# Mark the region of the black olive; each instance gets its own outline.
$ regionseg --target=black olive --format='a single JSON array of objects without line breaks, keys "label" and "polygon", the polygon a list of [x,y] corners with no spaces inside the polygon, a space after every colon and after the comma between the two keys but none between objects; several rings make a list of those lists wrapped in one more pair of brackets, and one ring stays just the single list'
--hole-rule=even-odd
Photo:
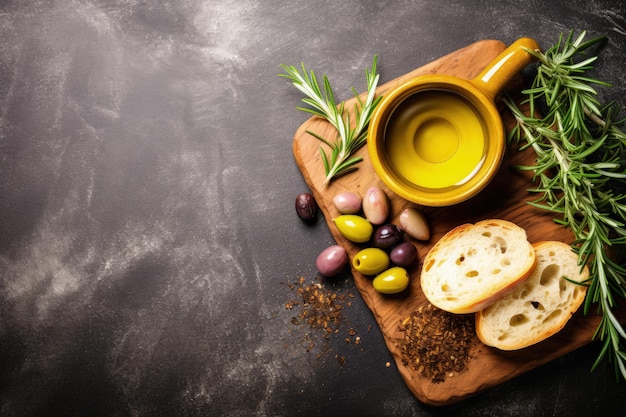
[{"label": "black olive", "polygon": [[403,239],[403,233],[396,225],[392,224],[387,224],[380,227],[374,232],[373,243],[374,246],[381,249],[389,249],[401,242]]},{"label": "black olive", "polygon": [[297,214],[302,220],[306,222],[310,222],[314,221],[317,215],[318,207],[317,203],[312,195],[308,193],[302,193],[297,196],[295,202],[295,206]]},{"label": "black olive", "polygon": [[390,260],[395,264],[399,266],[405,267],[409,265],[414,262],[418,255],[416,247],[410,242],[403,242],[393,248],[390,253]]}]

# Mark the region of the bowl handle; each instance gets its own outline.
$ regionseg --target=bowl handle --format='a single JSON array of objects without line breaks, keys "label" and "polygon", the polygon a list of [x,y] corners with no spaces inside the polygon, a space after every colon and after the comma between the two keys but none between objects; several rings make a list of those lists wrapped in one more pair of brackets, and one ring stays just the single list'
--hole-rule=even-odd
[{"label": "bowl handle", "polygon": [[493,101],[498,94],[516,74],[529,64],[537,59],[526,50],[541,50],[536,41],[528,37],[524,37],[517,40],[496,57],[480,74],[471,81],[483,94]]}]

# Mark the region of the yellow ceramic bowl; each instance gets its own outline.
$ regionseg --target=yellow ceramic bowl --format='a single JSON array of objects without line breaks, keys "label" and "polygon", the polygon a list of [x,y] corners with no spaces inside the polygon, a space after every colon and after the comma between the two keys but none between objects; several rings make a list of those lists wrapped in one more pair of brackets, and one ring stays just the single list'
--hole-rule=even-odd
[{"label": "yellow ceramic bowl", "polygon": [[385,95],[372,117],[368,132],[368,148],[370,159],[377,174],[388,187],[402,198],[421,205],[430,206],[448,206],[467,200],[483,189],[492,179],[500,167],[505,147],[505,136],[502,122],[494,102],[499,91],[518,72],[534,59],[524,48],[539,49],[535,41],[529,38],[521,38],[511,45],[474,79],[467,80],[445,75],[423,75],[403,84]]}]

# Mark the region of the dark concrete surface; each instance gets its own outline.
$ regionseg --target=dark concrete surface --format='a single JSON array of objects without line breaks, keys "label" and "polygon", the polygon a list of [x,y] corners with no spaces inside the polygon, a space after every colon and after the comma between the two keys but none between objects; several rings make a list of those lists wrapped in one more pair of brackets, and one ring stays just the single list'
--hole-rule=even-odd
[{"label": "dark concrete surface", "polygon": [[[347,324],[362,337],[359,346],[338,337],[326,342],[314,332],[315,348],[309,352],[302,341],[308,330],[290,323],[295,313],[284,306],[295,294],[285,283],[301,276],[315,280],[314,258],[333,241],[322,220],[308,228],[294,215],[293,200],[307,188],[291,155],[292,134],[308,116],[296,110],[301,95],[278,75],[281,63],[306,65],[329,76],[341,100],[349,97],[348,87],[364,88],[363,71],[377,52],[382,83],[477,40],[490,38],[509,43],[522,36],[533,36],[543,45],[551,45],[562,31],[588,29],[591,35],[608,34],[596,74],[616,85],[602,95],[606,101],[625,97],[626,5],[615,0],[571,1],[420,0],[416,1],[140,0],[1,0],[0,9],[0,416],[85,416],[617,416],[626,408],[625,382],[617,383],[608,362],[589,372],[600,346],[594,344],[456,405],[440,408],[425,407],[410,394],[394,366],[371,314],[358,295],[345,310]],[[336,292],[358,294],[348,277],[335,283]],[[335,356],[346,357],[341,367]]]}]

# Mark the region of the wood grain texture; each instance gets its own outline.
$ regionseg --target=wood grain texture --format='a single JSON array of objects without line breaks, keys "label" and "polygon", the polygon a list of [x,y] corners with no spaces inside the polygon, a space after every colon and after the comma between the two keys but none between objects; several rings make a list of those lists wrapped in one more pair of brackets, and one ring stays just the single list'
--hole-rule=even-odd
[{"label": "wood grain texture", "polygon": [[[533,198],[527,191],[531,184],[530,176],[513,168],[516,163],[532,164],[533,154],[508,148],[504,161],[496,177],[486,189],[469,201],[447,208],[421,208],[428,218],[431,228],[431,239],[427,242],[415,242],[419,252],[419,262],[409,270],[412,282],[406,292],[396,296],[384,296],[374,291],[370,279],[352,270],[356,285],[379,325],[387,345],[406,384],[419,400],[429,405],[444,405],[456,402],[513,378],[520,374],[557,358],[590,342],[599,320],[598,316],[576,314],[562,331],[548,340],[526,349],[513,352],[503,352],[487,347],[474,337],[468,371],[457,374],[441,383],[433,383],[403,365],[397,343],[404,335],[399,326],[402,321],[427,301],[420,290],[419,277],[421,262],[429,249],[442,235],[459,224],[490,218],[499,218],[512,221],[527,230],[529,241],[557,240],[569,243],[574,239],[570,232],[554,223],[551,215],[533,208],[526,203]],[[324,173],[318,150],[321,143],[309,134],[308,130],[330,137],[334,135],[332,127],[323,120],[313,117],[305,122],[295,133],[293,147],[295,160],[318,203],[335,240],[347,250],[351,258],[366,245],[355,245],[343,238],[331,220],[339,214],[332,204],[332,198],[340,192],[349,191],[363,195],[370,186],[379,186],[387,192],[391,202],[390,222],[399,224],[398,217],[403,209],[412,205],[394,194],[379,180],[368,159],[366,146],[357,153],[365,159],[355,172],[339,178],[323,187]],[[470,79],[474,77],[506,47],[501,41],[485,40],[474,43],[380,86],[377,92],[381,94],[418,75],[440,73]],[[522,86],[519,77],[508,87],[514,90]],[[505,112],[501,112],[505,126],[511,126],[511,120],[506,119]],[[348,109],[354,100],[346,102]]]}]

